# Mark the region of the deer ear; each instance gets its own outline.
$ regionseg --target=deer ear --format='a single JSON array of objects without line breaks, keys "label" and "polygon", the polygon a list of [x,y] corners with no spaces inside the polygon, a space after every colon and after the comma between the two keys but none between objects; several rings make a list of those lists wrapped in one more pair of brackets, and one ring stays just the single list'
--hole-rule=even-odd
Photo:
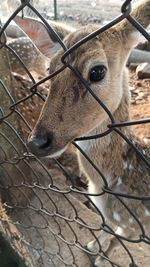
[{"label": "deer ear", "polygon": [[132,22],[130,22],[130,17],[134,18],[135,20],[145,28],[146,28],[149,26],[150,22],[150,1],[148,0],[141,0],[135,5],[134,6],[132,11],[129,17],[129,20],[128,18],[123,20],[123,21],[116,26],[117,30],[121,33],[123,44],[129,49],[133,48],[139,41],[141,36],[141,34],[132,24]]},{"label": "deer ear", "polygon": [[[26,33],[40,51],[41,53],[50,58],[57,52],[57,50],[61,48],[61,46],[57,40],[54,34],[48,32],[46,28],[42,22],[37,19],[32,18],[28,17],[22,18],[18,16],[17,15],[14,19],[15,23]],[[62,24],[57,23],[53,21],[48,22],[57,33],[62,40],[68,33],[69,33],[74,31],[75,29]]]}]

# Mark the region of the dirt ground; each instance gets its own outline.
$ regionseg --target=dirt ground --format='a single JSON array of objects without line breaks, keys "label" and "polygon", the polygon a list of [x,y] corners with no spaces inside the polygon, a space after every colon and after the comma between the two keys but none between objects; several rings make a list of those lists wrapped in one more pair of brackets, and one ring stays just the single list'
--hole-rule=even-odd
[{"label": "dirt ground", "polygon": [[[132,97],[131,104],[131,109],[132,119],[136,119],[135,120],[150,118],[150,81],[149,79],[139,80],[137,78],[134,71],[130,71],[130,88]],[[150,144],[150,127],[149,123],[147,124],[140,124],[135,126],[136,133],[138,137],[142,140],[149,146]]]},{"label": "dirt ground", "polygon": [[[121,6],[123,2],[123,0],[110,0],[106,1],[102,0],[86,0],[82,1],[78,0],[77,1],[61,0],[62,1],[57,1],[57,11],[58,19],[63,20],[67,20],[67,22],[74,22],[72,23],[78,22],[79,24],[96,23],[105,23],[113,19],[120,14]],[[44,12],[50,17],[52,17],[54,13],[53,2],[53,0],[49,0],[48,2],[43,5],[43,1],[37,1],[35,0],[35,6],[37,7]],[[133,0],[133,3],[137,1]]]}]

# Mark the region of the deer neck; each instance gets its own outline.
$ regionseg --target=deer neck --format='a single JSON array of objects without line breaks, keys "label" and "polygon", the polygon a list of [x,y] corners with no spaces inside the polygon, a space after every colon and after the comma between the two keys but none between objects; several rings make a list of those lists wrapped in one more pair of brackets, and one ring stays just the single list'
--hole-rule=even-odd
[{"label": "deer neck", "polygon": [[[84,151],[94,162],[98,166],[105,176],[110,177],[110,174],[112,180],[112,175],[116,176],[122,175],[122,171],[125,163],[123,159],[127,152],[127,148],[128,146],[124,139],[119,136],[114,130],[111,133],[101,138],[78,142],[79,145]],[[118,122],[130,120],[130,96],[128,86],[124,86],[123,90],[123,94],[121,102],[117,109],[113,115],[114,119]],[[110,120],[106,119],[88,134],[89,136],[104,133],[108,128],[109,123],[110,125]],[[133,135],[131,127],[122,127],[121,130],[123,134],[130,139]],[[81,165],[86,165],[85,160],[82,156],[79,156],[81,161]],[[87,170],[87,166],[82,166],[86,168]]]}]

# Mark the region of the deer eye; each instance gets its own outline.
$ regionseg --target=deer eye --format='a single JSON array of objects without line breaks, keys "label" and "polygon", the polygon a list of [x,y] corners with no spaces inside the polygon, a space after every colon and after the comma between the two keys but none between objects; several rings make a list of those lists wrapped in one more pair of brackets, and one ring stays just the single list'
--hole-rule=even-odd
[{"label": "deer eye", "polygon": [[105,76],[107,69],[104,65],[96,65],[98,66],[93,66],[95,67],[91,68],[90,73],[90,81],[95,82],[97,82],[103,79]]}]

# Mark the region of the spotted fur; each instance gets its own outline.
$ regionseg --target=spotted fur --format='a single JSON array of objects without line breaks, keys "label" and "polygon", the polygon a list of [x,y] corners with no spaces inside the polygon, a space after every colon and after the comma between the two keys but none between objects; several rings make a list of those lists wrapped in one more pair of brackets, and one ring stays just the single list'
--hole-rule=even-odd
[{"label": "spotted fur", "polygon": [[[84,44],[72,53],[69,59],[70,64],[77,68],[94,92],[108,108],[111,112],[116,121],[126,121],[130,120],[130,97],[128,83],[128,76],[125,66],[130,50],[138,42],[139,34],[133,26],[125,19],[122,22]],[[102,134],[110,123],[110,119],[106,113],[89,93],[71,70],[66,68],[63,72],[52,78],[51,83],[51,89],[38,121],[29,139],[29,147],[32,152],[40,156],[39,147],[35,149],[35,141],[44,138],[51,137],[46,154],[51,155],[58,153],[77,137],[88,135]],[[78,141],[78,144],[89,157],[99,168],[106,178],[109,188],[117,193],[134,195],[139,196],[143,195],[149,196],[150,173],[146,164],[138,157],[133,148],[126,143],[115,131],[104,137],[94,140],[82,141]],[[108,224],[114,228],[118,226],[118,232],[129,238],[135,238],[140,235],[141,231],[137,221],[124,206],[127,205],[135,215],[145,225],[148,232],[150,233],[149,225],[149,205],[142,201],[128,198],[122,198],[124,205],[116,197],[111,194],[105,194],[101,196],[91,196],[91,200],[104,215]],[[88,177],[89,187],[89,192],[93,194],[99,194],[103,191],[104,185],[103,180],[97,172],[81,154],[77,151],[80,170]],[[132,14],[145,28],[150,24],[150,0],[142,0],[133,10]],[[88,25],[68,35],[64,40],[65,44],[69,48],[78,41],[97,29],[98,26]],[[105,65],[107,69],[107,73],[104,79],[97,83],[92,83],[89,79],[89,72],[92,67],[98,64]],[[121,131],[139,150],[145,156],[145,149],[135,136],[131,127],[122,127]],[[51,61],[50,68],[50,72],[54,72],[58,68],[62,66],[61,57],[64,51],[60,49]],[[107,251],[108,256],[112,253],[117,241],[116,239],[109,247]],[[108,236],[105,232],[98,237],[102,243]],[[103,266],[102,259],[97,258],[94,266]],[[88,245],[88,249],[94,250],[96,245],[95,241]],[[78,88],[76,94],[74,88]]]}]

